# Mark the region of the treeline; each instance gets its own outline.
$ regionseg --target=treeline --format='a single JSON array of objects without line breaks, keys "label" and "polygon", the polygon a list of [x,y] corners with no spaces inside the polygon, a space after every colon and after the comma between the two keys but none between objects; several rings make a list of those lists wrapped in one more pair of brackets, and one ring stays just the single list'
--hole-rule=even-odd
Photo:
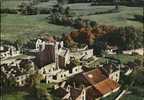
[{"label": "treeline", "polygon": [[135,28],[131,26],[125,27],[118,27],[102,25],[98,25],[92,28],[81,28],[80,30],[72,32],[67,35],[63,36],[64,38],[64,42],[66,43],[67,47],[78,47],[79,44],[87,44],[90,48],[94,48],[97,53],[101,53],[101,50],[105,50],[108,45],[110,46],[114,46],[118,47],[119,50],[134,49],[138,48],[142,48],[143,46],[143,38],[144,36],[142,30],[135,29]]},{"label": "treeline", "polygon": [[50,0],[33,0],[31,1],[27,1],[29,2],[24,1],[19,4],[19,5],[12,9],[10,8],[2,8],[0,9],[0,13],[16,14],[29,15],[44,14],[49,14],[50,13],[50,9],[46,8],[48,9],[44,8],[39,8],[34,6],[41,2],[47,2]]},{"label": "treeline", "polygon": [[130,26],[125,26],[127,27],[122,27],[118,28],[109,34],[107,34],[100,39],[102,41],[106,42],[110,45],[115,45],[119,47],[119,49],[131,49],[142,48],[143,46],[144,41],[143,40],[144,35],[143,34],[142,30],[135,29],[134,27]]},{"label": "treeline", "polygon": [[[95,27],[97,23],[95,22],[97,21],[93,21],[86,19],[85,19],[82,17],[81,16],[75,17],[75,13],[73,12],[72,11],[70,7],[69,6],[65,8],[63,6],[59,5],[55,5],[51,10],[50,19],[49,18],[50,23],[58,25],[70,26],[78,29],[85,27]],[[112,10],[103,11],[99,12],[95,12],[92,14],[101,14],[112,13],[116,13],[120,11],[116,9],[112,9]]]},{"label": "treeline", "polygon": [[73,28],[79,29],[83,27],[92,27],[96,26],[96,22],[95,21],[91,21],[86,19],[82,19],[81,17],[76,18],[64,16],[62,15],[57,15],[53,14],[51,17],[51,18],[50,22],[54,24],[68,26],[75,27]]},{"label": "treeline", "polygon": [[84,19],[81,17],[76,17],[78,18],[74,17],[75,15],[75,13],[71,11],[70,7],[63,8],[63,7],[58,5],[54,7],[51,12],[50,19],[50,23],[60,25],[69,26],[79,29],[83,27],[92,27],[96,26],[96,22],[94,21],[89,21],[91,20]]},{"label": "treeline", "polygon": [[[96,21],[88,20],[89,19],[84,19],[84,18],[80,16],[81,17],[74,17],[75,13],[74,12],[70,12],[70,8],[67,8],[69,9],[65,12],[67,13],[61,13],[61,12],[59,9],[58,12],[52,13],[51,14],[49,18],[50,18],[50,23],[58,25],[70,26],[75,28],[79,29],[83,27],[92,27],[96,26],[97,22],[96,24]],[[112,10],[105,11],[101,12],[97,12],[93,14],[101,14],[112,13],[116,13],[120,11],[115,9],[114,9]]]},{"label": "treeline", "polygon": [[63,4],[70,3],[91,3],[91,5],[114,5],[117,1],[120,5],[133,6],[142,6],[143,8],[144,2],[143,0],[58,0],[59,2]]}]

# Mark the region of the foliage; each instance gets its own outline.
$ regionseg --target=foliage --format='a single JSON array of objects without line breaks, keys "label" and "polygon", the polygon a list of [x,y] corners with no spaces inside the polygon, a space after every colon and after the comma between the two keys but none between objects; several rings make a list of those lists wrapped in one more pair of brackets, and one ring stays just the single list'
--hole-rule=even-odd
[{"label": "foliage", "polygon": [[43,78],[43,77],[40,73],[36,72],[35,73],[30,75],[29,79],[27,79],[27,85],[31,87],[34,87],[38,84],[40,84],[40,82]]},{"label": "foliage", "polygon": [[115,30],[116,28],[112,26],[100,25],[98,25],[92,28],[90,27],[84,27],[80,29],[78,30],[80,31],[74,31],[70,33],[66,36],[65,35],[64,41],[67,45],[71,45],[73,43],[74,45],[75,41],[77,43],[82,43],[86,44],[90,46],[94,46],[95,48],[96,44],[96,43],[100,43],[96,41],[96,39],[101,37],[104,36],[104,35],[109,33]]},{"label": "foliage", "polygon": [[144,85],[143,87],[144,81],[143,77],[144,73],[144,68],[143,67],[139,67],[133,71],[131,75],[126,77],[127,76],[122,77],[121,79],[121,83],[124,88],[128,89],[131,93],[130,95],[125,95],[127,96],[122,97],[122,99],[126,100],[130,100],[128,99],[132,97],[135,98],[137,100],[141,100],[140,97],[141,99],[144,95],[143,96],[144,92],[144,88],[143,90]]},{"label": "foliage", "polygon": [[26,15],[30,15],[35,14],[37,13],[37,9],[33,7],[33,4],[31,3],[23,3],[25,2],[21,3],[18,7],[19,7],[18,12],[19,10],[20,14]]},{"label": "foliage", "polygon": [[67,4],[68,2],[68,0],[57,0],[58,4],[63,5],[63,4]]},{"label": "foliage", "polygon": [[71,3],[80,3],[91,2],[93,0],[68,0],[70,4]]},{"label": "foliage", "polygon": [[133,27],[121,27],[119,28],[111,33],[112,34],[106,34],[103,38],[104,41],[105,39],[107,43],[111,45],[115,46],[115,45],[119,47],[119,49],[131,49],[142,48],[143,46],[143,32],[140,30],[138,30]]},{"label": "foliage", "polygon": [[34,72],[35,71],[35,67],[31,60],[29,60],[25,59],[20,62],[20,67],[23,68],[23,69],[25,72],[30,74]]},{"label": "foliage", "polygon": [[13,14],[17,14],[17,10],[15,9],[3,8],[4,9],[0,9],[0,13],[6,13]]},{"label": "foliage", "polygon": [[71,46],[76,45],[80,43],[81,44],[83,43],[89,45],[89,47],[93,47],[97,53],[103,52],[103,50],[105,50],[107,45],[113,46],[117,46],[119,50],[132,49],[142,48],[143,46],[143,34],[141,30],[135,29],[135,28],[130,26],[128,27],[119,27],[119,28],[112,26],[100,25],[98,25],[92,28],[86,28],[84,27],[79,30],[80,31],[76,31],[69,33],[66,37],[65,35],[64,41],[67,45],[68,47]]},{"label": "foliage", "polygon": [[36,97],[35,97],[31,95],[27,92],[26,91],[22,91],[14,92],[14,91],[11,93],[9,93],[2,96],[0,98],[2,98],[2,100],[36,100]]},{"label": "foliage", "polygon": [[43,88],[36,85],[34,88],[34,91],[32,92],[35,92],[35,95],[38,99],[43,100],[44,100],[45,97],[47,93],[48,93],[47,88]]}]

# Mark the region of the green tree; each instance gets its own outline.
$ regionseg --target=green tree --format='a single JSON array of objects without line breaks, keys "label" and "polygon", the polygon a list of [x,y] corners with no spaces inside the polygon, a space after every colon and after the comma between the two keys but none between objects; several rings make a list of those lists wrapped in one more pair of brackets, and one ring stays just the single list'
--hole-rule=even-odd
[{"label": "green tree", "polygon": [[68,0],[57,0],[57,1],[59,5],[63,5],[68,3]]},{"label": "green tree", "polygon": [[119,6],[120,0],[114,0],[115,8],[117,10],[119,10]]},{"label": "green tree", "polygon": [[70,16],[71,14],[70,15],[71,11],[70,7],[66,7],[64,15],[65,13],[66,16]]},{"label": "green tree", "polygon": [[40,84],[40,82],[43,78],[43,76],[38,72],[33,73],[35,74],[30,75],[30,76],[27,80],[27,84],[31,87],[33,87],[37,85],[38,84]]}]

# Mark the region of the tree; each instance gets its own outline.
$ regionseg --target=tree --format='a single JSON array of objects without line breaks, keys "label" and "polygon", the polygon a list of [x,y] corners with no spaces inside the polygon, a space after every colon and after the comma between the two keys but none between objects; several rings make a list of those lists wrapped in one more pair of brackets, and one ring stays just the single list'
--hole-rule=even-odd
[{"label": "tree", "polygon": [[19,7],[18,12],[20,12],[20,14],[25,15],[29,15],[36,14],[37,13],[37,9],[33,7],[33,3],[28,3],[22,2],[18,7],[18,9]]},{"label": "tree", "polygon": [[66,16],[70,16],[70,7],[66,7],[64,15],[65,14]]},{"label": "tree", "polygon": [[114,0],[115,8],[117,10],[119,10],[119,6],[120,0]]},{"label": "tree", "polygon": [[90,24],[92,28],[96,27],[97,23],[94,21],[90,21]]},{"label": "tree", "polygon": [[21,67],[26,73],[30,74],[34,72],[35,71],[35,67],[32,61],[27,59],[25,59],[21,61],[19,65],[20,65],[20,69]]},{"label": "tree", "polygon": [[59,5],[63,5],[68,3],[68,0],[57,0],[58,4]]},{"label": "tree", "polygon": [[118,46],[118,48],[122,50],[125,49],[134,49],[143,47],[143,34],[141,30],[135,29],[136,28],[129,26],[131,27],[121,27],[117,29],[116,29],[109,34],[104,35],[101,40],[102,41],[106,42],[111,45],[114,46]]},{"label": "tree", "polygon": [[47,88],[44,88],[39,86],[35,86],[35,90],[37,98],[41,100],[45,99],[46,94],[48,94]]},{"label": "tree", "polygon": [[30,75],[30,76],[27,81],[28,85],[31,87],[33,87],[37,85],[38,84],[40,84],[40,82],[43,78],[43,76],[38,72],[33,73],[35,74]]}]

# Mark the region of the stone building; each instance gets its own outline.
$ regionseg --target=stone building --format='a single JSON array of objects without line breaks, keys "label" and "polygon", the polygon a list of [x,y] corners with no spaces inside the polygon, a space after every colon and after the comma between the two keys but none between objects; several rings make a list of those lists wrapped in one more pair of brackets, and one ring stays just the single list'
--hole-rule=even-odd
[{"label": "stone building", "polygon": [[0,68],[1,74],[2,76],[0,77],[3,77],[9,80],[10,79],[14,79],[14,82],[15,80],[17,86],[24,86],[26,82],[26,80],[29,76],[31,74],[35,72],[34,62],[33,64],[32,60],[28,59],[19,59],[21,60],[16,60],[13,62],[9,63],[5,63],[1,64],[1,70]]},{"label": "stone building", "polygon": [[65,67],[66,69],[66,65],[70,63],[70,52],[68,48],[64,48],[64,47],[60,49],[59,52],[59,59],[58,57],[59,61],[58,59],[59,64],[58,64],[60,68],[64,69]]},{"label": "stone building", "polygon": [[15,48],[14,46],[8,45],[3,45],[5,46],[1,46],[0,49],[0,59],[5,59],[9,57],[13,57],[19,55],[20,55],[20,51]]},{"label": "stone building", "polygon": [[104,72],[101,68],[97,68],[90,71],[82,73],[77,74],[69,79],[70,80],[65,81],[62,83],[57,87],[56,86],[55,94],[63,100],[100,100],[98,99],[103,98],[119,90],[120,85],[115,81],[111,79],[106,75],[105,70]]},{"label": "stone building", "polygon": [[77,49],[70,52],[70,56],[75,58],[76,59],[82,59],[80,60],[91,58],[89,57],[93,57],[93,49],[88,49],[87,45],[86,47],[85,47],[81,49]]},{"label": "stone building", "polygon": [[59,49],[63,47],[63,42],[57,42],[53,40],[51,38],[49,39],[46,41],[47,40],[38,39],[36,43],[36,50],[38,50],[38,53],[36,55],[36,61],[38,66],[41,67],[42,67],[49,64],[56,62],[58,62],[58,53]]},{"label": "stone building", "polygon": [[72,68],[72,71],[71,71],[67,69],[68,70],[64,69],[61,69],[56,67],[56,63],[51,63],[53,64],[49,64],[45,66],[40,69],[39,68],[39,73],[43,75],[44,80],[46,83],[50,83],[55,82],[56,83],[61,82],[65,80],[66,80],[66,78],[74,75],[79,73],[83,71],[82,68],[82,66],[76,66]]}]

